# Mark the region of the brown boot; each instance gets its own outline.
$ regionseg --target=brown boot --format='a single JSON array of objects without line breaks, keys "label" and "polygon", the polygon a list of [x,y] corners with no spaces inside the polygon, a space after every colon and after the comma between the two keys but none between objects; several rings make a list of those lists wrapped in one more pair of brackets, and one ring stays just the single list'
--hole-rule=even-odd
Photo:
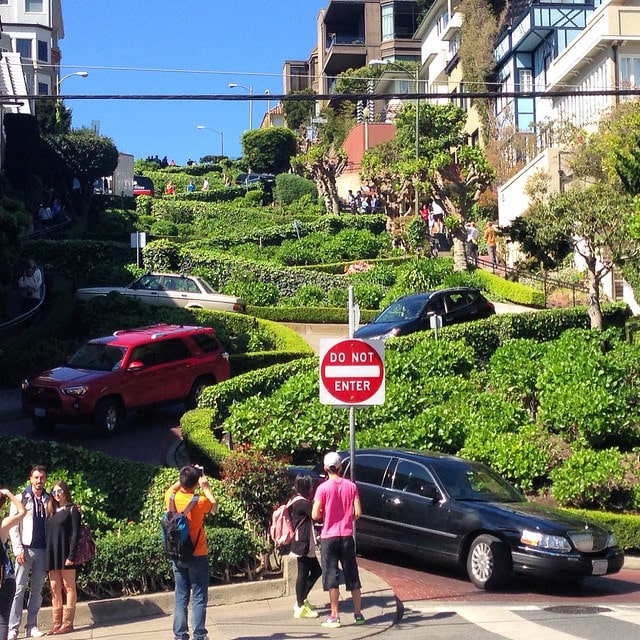
[{"label": "brown boot", "polygon": [[53,635],[59,630],[62,625],[62,619],[63,611],[62,606],[58,608],[53,608],[52,610],[53,624],[51,628],[46,635]]},{"label": "brown boot", "polygon": [[63,609],[62,620],[62,624],[59,629],[53,632],[53,635],[60,635],[72,632],[74,631],[73,625],[75,614],[75,606],[71,607],[65,606]]}]

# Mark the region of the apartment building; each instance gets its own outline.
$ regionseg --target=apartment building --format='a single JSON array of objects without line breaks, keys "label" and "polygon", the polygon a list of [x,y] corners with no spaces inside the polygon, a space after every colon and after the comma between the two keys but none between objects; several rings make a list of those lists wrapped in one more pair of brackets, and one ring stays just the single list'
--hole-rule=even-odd
[{"label": "apartment building", "polygon": [[2,36],[0,40],[0,46],[3,56],[10,59],[19,57],[23,77],[22,82],[13,71],[4,76],[0,89],[4,95],[51,95],[56,93],[61,57],[59,42],[64,36],[61,0],[0,0],[0,18],[2,22]]},{"label": "apartment building", "polygon": [[347,70],[366,66],[372,60],[420,60],[420,42],[414,37],[418,24],[418,6],[416,0],[330,0],[325,8],[320,11],[317,20],[317,41],[307,61],[286,61],[283,69],[284,93],[312,87],[318,94],[331,94],[337,76]]}]

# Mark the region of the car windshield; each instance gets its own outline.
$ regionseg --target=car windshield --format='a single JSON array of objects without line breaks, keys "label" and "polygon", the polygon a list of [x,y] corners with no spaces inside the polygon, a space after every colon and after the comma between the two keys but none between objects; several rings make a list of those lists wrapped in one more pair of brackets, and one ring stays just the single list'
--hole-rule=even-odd
[{"label": "car windshield", "polygon": [[126,350],[124,347],[118,347],[100,343],[87,343],[80,348],[68,361],[67,366],[78,369],[84,369],[98,371],[112,371],[117,369],[120,365]]},{"label": "car windshield", "polygon": [[510,502],[521,502],[525,499],[514,487],[500,476],[484,465],[479,464],[461,465],[439,467],[437,473],[444,485],[447,492],[452,498],[462,501]]},{"label": "car windshield", "polygon": [[426,299],[422,298],[419,299],[413,298],[411,299],[401,299],[394,302],[383,311],[374,321],[374,323],[386,323],[411,320],[419,318],[424,307]]}]

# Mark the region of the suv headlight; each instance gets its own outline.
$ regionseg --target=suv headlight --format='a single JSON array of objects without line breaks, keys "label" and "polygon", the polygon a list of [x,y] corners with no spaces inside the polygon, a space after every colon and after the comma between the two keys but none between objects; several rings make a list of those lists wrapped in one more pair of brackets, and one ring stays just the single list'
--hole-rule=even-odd
[{"label": "suv headlight", "polygon": [[617,541],[615,536],[614,533],[609,533],[606,544],[608,548],[615,547],[617,546]]},{"label": "suv headlight", "polygon": [[540,532],[528,530],[523,530],[520,540],[523,544],[537,548],[542,549],[566,552],[571,551],[571,546],[565,537],[546,534]]},{"label": "suv headlight", "polygon": [[81,386],[76,386],[72,387],[62,388],[62,392],[67,395],[74,396],[83,396],[88,392],[88,387],[84,385],[79,385]]}]

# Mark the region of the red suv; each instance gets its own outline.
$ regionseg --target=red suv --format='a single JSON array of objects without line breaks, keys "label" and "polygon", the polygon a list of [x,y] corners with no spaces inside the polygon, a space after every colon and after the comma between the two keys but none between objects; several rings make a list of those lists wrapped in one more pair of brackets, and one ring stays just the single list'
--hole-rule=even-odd
[{"label": "red suv", "polygon": [[32,418],[35,428],[41,431],[49,430],[57,423],[68,423],[92,420],[98,432],[111,433],[117,429],[129,410],[145,406],[181,401],[189,408],[195,407],[202,388],[230,378],[228,356],[217,339],[212,328],[161,324],[135,329],[116,331],[113,335],[91,340],[81,347],[69,360],[66,365],[43,372],[32,378],[24,380],[22,384],[22,408]]}]

